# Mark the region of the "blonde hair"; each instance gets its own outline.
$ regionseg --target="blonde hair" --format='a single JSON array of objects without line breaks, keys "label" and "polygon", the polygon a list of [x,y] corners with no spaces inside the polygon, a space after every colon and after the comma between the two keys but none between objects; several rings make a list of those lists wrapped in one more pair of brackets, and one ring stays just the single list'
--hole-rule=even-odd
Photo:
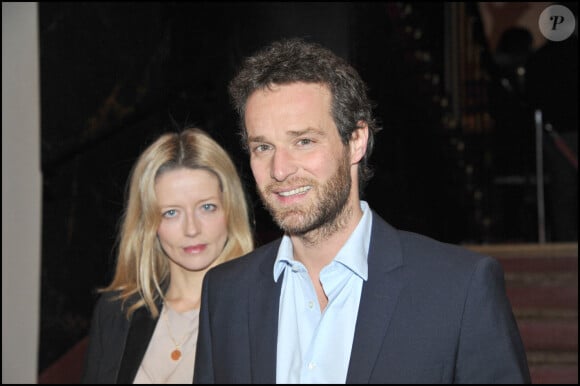
[{"label": "blonde hair", "polygon": [[171,133],[163,134],[143,152],[132,169],[128,186],[126,206],[122,219],[115,275],[110,285],[99,292],[119,291],[118,299],[123,299],[123,306],[129,298],[137,297],[137,301],[130,303],[126,309],[127,318],[140,307],[146,306],[154,318],[159,312],[156,302],[164,297],[162,286],[166,284],[169,278],[169,262],[157,238],[157,231],[161,218],[155,193],[155,183],[157,178],[166,171],[184,168],[207,170],[216,175],[220,184],[224,209],[227,220],[228,238],[223,250],[216,260],[218,264],[243,255],[251,251],[254,245],[245,193],[236,168],[226,151],[205,132],[197,128],[188,128],[179,133]]}]

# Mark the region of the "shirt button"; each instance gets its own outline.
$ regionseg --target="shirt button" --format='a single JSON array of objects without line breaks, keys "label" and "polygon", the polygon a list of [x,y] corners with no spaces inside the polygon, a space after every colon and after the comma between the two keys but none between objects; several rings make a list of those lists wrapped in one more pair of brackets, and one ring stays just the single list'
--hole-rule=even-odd
[{"label": "shirt button", "polygon": [[316,367],[316,363],[314,362],[310,362],[308,365],[308,369],[311,370],[315,369]]},{"label": "shirt button", "polygon": [[314,302],[313,301],[309,301],[308,304],[308,308],[312,309],[314,305]]},{"label": "shirt button", "polygon": [[292,272],[296,273],[297,272],[299,271],[297,267],[292,267]]}]

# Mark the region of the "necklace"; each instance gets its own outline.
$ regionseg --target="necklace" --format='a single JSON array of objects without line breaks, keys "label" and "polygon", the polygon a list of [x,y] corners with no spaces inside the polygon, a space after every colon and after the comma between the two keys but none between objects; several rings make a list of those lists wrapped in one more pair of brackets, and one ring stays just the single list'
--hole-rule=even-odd
[{"label": "necklace", "polygon": [[170,324],[169,319],[167,315],[169,308],[165,303],[164,311],[164,320],[165,320],[169,336],[175,346],[170,355],[171,359],[177,362],[182,356],[181,346],[185,343],[192,333],[191,331],[185,333],[180,341],[176,341],[172,333]]}]

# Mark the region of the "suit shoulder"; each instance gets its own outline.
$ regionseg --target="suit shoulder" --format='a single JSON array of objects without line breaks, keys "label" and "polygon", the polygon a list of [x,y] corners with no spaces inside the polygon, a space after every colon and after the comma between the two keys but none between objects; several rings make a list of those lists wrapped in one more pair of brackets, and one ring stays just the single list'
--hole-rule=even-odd
[{"label": "suit shoulder", "polygon": [[502,267],[498,260],[490,256],[479,253],[468,249],[462,246],[443,242],[434,239],[427,236],[405,231],[400,231],[402,249],[405,257],[405,262],[411,265],[422,266],[426,271],[435,272],[443,271],[450,275],[452,272],[461,273],[464,275],[470,275],[476,270],[483,267],[491,268],[493,271],[502,272]]},{"label": "suit shoulder", "polygon": [[100,294],[97,299],[95,307],[100,313],[118,312],[122,305],[122,301],[118,297],[120,292],[116,291],[108,291]]},{"label": "suit shoulder", "polygon": [[399,231],[402,242],[402,244],[408,248],[413,248],[421,250],[428,250],[434,253],[439,253],[451,256],[460,256],[463,258],[473,259],[478,260],[487,257],[489,257],[479,253],[468,249],[460,245],[445,242],[434,239],[428,236],[406,231]]},{"label": "suit shoulder", "polygon": [[112,290],[114,291],[107,291],[102,293],[98,296],[94,310],[94,315],[99,315],[99,319],[126,319],[126,315],[125,311],[140,298],[138,294],[135,294],[124,300],[120,298],[120,291]]},{"label": "suit shoulder", "polygon": [[374,242],[383,247],[389,246],[400,251],[406,260],[415,257],[425,261],[431,258],[440,260],[442,259],[459,260],[473,264],[477,261],[490,257],[473,251],[461,246],[440,241],[425,235],[398,229],[389,224],[376,213],[373,219],[373,232]]}]

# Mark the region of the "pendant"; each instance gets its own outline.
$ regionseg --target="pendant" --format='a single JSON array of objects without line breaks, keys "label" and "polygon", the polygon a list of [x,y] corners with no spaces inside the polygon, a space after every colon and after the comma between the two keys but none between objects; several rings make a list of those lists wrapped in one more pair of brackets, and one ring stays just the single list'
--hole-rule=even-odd
[{"label": "pendant", "polygon": [[171,354],[171,359],[175,361],[177,361],[181,358],[182,354],[180,350],[176,348]]}]

